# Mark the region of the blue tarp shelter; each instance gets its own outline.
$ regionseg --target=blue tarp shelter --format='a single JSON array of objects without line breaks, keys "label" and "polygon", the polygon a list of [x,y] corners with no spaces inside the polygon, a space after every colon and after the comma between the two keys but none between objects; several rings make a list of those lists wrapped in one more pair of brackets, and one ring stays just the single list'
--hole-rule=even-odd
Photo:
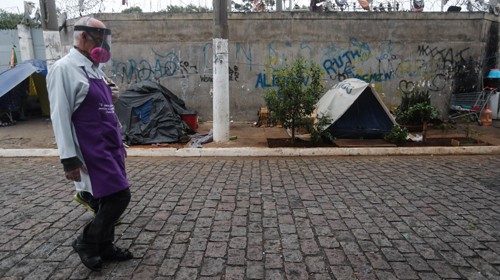
[{"label": "blue tarp shelter", "polygon": [[[37,96],[41,106],[43,115],[49,115],[49,107],[48,98],[45,81],[45,77],[47,74],[47,70],[46,61],[35,59],[33,60],[29,60],[19,64],[12,68],[0,73],[0,112],[4,112],[12,122],[12,112],[20,109],[21,104],[22,95],[27,93],[28,91]],[[31,77],[32,78],[29,83],[27,79]]]},{"label": "blue tarp shelter", "polygon": [[357,139],[362,138],[366,139],[383,138],[385,134],[389,133],[396,123],[393,117],[376,92],[369,84],[359,79],[351,78],[343,81],[335,85],[326,93],[321,98],[316,104],[318,117],[326,116],[331,120],[330,124],[324,127],[324,130],[328,129],[333,137],[338,138]]},{"label": "blue tarp shelter", "polygon": [[8,93],[14,88],[30,76],[37,71],[37,68],[30,63],[23,63],[19,64],[13,68],[7,70],[0,74],[0,98],[1,98]]}]

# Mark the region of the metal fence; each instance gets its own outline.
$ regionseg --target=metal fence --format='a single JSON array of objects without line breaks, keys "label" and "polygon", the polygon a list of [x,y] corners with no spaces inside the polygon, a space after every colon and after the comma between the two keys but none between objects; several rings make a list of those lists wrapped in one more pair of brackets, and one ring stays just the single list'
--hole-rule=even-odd
[{"label": "metal fence", "polygon": [[[491,7],[495,7],[500,8],[499,4],[499,0],[360,0],[324,0],[320,5],[320,9],[328,11],[342,11],[346,12],[359,11],[366,11],[361,7],[360,2],[364,1],[369,3],[372,12],[382,12],[410,11],[415,10],[415,6],[422,6],[422,12],[434,12],[447,11],[452,7],[458,7],[461,12],[475,12],[480,11],[489,12]],[[212,0],[111,0],[56,0],[56,4],[59,10],[67,13],[69,18],[73,18],[94,13],[99,13],[120,12],[124,9],[132,7],[140,7],[143,12],[163,12],[167,10],[169,6],[184,6],[192,5],[212,10]],[[282,7],[283,11],[292,10],[309,10],[310,0],[283,0]],[[248,12],[257,11],[256,5],[251,3],[255,1],[241,0],[226,0],[232,3],[231,8],[231,12],[243,12],[244,10],[236,8],[247,5],[250,9],[244,11]],[[277,9],[276,0],[261,0],[264,5],[264,11],[273,12]]]}]

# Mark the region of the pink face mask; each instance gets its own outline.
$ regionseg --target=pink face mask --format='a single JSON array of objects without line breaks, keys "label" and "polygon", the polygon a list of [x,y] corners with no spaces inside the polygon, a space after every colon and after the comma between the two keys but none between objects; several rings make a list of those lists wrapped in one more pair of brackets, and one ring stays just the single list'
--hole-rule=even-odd
[{"label": "pink face mask", "polygon": [[111,53],[104,47],[95,47],[91,50],[90,54],[91,60],[96,63],[105,63],[109,61],[111,57]]},{"label": "pink face mask", "polygon": [[89,54],[91,60],[95,63],[105,63],[109,61],[111,57],[111,30],[105,28],[101,28],[85,26],[75,26],[74,29],[76,31],[84,31],[91,39],[95,43],[95,47],[91,49]]}]

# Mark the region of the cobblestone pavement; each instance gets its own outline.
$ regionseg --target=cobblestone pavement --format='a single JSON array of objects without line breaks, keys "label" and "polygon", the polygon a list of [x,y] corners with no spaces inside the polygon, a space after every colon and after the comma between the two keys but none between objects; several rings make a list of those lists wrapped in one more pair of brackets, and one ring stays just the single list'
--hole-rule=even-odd
[{"label": "cobblestone pavement", "polygon": [[0,159],[0,278],[53,279],[130,279],[282,279],[436,279],[445,278],[500,279],[500,156],[434,157],[414,157],[259,158],[224,159],[196,158],[129,158],[128,165],[132,186],[132,200],[121,225],[117,227],[118,245],[131,248],[137,258],[123,263],[108,263],[101,273],[91,272],[83,266],[69,244],[90,218],[91,214],[72,201],[73,185],[65,180],[58,160],[54,158]]}]

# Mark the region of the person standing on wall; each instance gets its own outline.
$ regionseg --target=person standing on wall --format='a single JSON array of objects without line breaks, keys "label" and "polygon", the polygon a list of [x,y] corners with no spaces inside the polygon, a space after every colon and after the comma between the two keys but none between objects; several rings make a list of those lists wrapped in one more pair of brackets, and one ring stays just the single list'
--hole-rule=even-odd
[{"label": "person standing on wall", "polygon": [[67,179],[74,181],[77,191],[89,192],[98,202],[98,208],[95,217],[84,227],[83,231],[72,244],[84,265],[95,272],[101,270],[103,261],[124,261],[134,257],[130,251],[114,246],[114,230],[115,224],[130,202],[131,195],[125,169],[125,160],[126,154],[112,100],[111,89],[104,80],[104,74],[98,64],[109,61],[111,54],[111,31],[100,21],[91,17],[83,17],[74,24],[74,46],[69,53],[54,64],[49,71],[47,81],[53,128],[61,160]]}]

